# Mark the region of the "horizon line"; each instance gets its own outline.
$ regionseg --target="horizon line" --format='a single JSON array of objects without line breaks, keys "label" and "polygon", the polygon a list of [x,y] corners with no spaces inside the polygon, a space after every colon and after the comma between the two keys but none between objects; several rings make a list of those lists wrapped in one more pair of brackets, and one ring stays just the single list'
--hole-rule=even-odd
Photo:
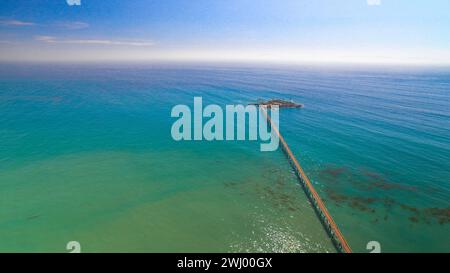
[{"label": "horizon line", "polygon": [[178,59],[166,58],[156,58],[152,59],[82,59],[74,60],[66,59],[28,60],[24,59],[20,60],[16,60],[0,59],[0,64],[212,64],[235,65],[269,65],[292,66],[316,65],[319,66],[371,66],[406,67],[450,67],[450,62],[413,62],[415,61],[405,62],[397,61],[387,62],[357,61],[343,61],[338,60],[330,61],[292,61],[270,60],[263,59],[259,60],[232,59],[228,60],[220,59],[186,59],[182,58]]}]

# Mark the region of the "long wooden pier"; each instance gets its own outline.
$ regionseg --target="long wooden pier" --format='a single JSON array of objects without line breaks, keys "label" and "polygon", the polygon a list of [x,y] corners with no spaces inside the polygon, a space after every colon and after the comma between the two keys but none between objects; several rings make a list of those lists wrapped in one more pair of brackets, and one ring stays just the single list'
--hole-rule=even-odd
[{"label": "long wooden pier", "polygon": [[328,211],[324,203],[308,178],[286,142],[280,133],[277,127],[273,124],[272,120],[268,114],[265,107],[261,107],[262,111],[266,117],[272,129],[277,135],[282,145],[283,149],[291,163],[308,197],[312,203],[315,209],[327,231],[331,237],[337,249],[342,252],[346,253],[350,253],[353,251],[351,249],[337,225]]}]

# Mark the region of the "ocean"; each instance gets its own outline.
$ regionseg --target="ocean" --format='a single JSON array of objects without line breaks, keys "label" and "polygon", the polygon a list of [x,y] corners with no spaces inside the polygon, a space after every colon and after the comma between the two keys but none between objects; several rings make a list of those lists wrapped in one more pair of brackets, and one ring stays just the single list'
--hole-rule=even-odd
[{"label": "ocean", "polygon": [[281,66],[186,64],[1,64],[0,69],[0,252],[68,252],[66,246],[69,241],[79,241],[82,252],[332,252],[336,251],[281,149],[273,152],[260,152],[259,141],[173,141],[170,129],[175,119],[170,116],[171,108],[178,104],[193,105],[194,96],[202,96],[204,105],[248,104],[259,99],[282,98],[304,104],[304,109],[280,109],[280,131],[320,195],[354,252],[369,252],[366,245],[371,241],[379,242],[382,252],[450,252],[448,238],[450,231],[450,69],[430,68],[315,66]]}]

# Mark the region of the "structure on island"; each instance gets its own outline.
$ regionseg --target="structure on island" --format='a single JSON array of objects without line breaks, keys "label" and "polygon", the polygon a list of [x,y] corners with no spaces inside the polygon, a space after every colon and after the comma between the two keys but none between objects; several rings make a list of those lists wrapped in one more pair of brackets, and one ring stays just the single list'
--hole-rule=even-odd
[{"label": "structure on island", "polygon": [[273,99],[269,99],[271,100],[258,100],[257,102],[251,103],[249,104],[252,105],[261,106],[265,106],[268,108],[272,107],[273,106],[277,106],[280,108],[301,108],[305,106],[302,104],[296,103],[291,100]]}]

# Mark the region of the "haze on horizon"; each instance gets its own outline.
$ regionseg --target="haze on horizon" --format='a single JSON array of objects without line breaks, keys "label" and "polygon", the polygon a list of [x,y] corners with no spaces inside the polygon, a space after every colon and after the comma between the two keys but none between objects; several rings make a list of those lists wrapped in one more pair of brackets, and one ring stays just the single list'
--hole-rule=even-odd
[{"label": "haze on horizon", "polygon": [[342,63],[431,64],[450,65],[450,2],[446,0],[425,1],[417,0],[232,0],[198,0],[194,1],[172,0],[137,0],[131,1],[111,0],[105,1],[81,0],[81,5],[68,5],[66,0],[37,0],[33,1],[3,0],[0,9],[0,61],[153,61],[237,61],[291,63],[319,62]]}]

